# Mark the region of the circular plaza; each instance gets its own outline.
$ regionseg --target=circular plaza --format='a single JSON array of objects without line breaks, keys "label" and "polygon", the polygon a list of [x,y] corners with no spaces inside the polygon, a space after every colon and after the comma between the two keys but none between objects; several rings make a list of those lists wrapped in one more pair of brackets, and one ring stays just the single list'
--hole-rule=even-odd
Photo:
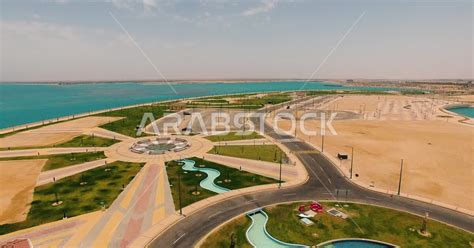
[{"label": "circular plaza", "polygon": [[129,162],[143,162],[155,160],[171,160],[191,156],[204,156],[213,146],[212,142],[202,137],[198,136],[170,135],[172,136],[152,136],[140,138],[129,139],[116,144],[110,147],[104,151],[107,157]]},{"label": "circular plaza", "polygon": [[178,152],[183,151],[187,149],[191,146],[190,142],[186,139],[182,138],[162,137],[157,137],[157,138],[141,140],[134,143],[132,145],[129,149],[132,152],[139,154],[146,154],[150,155],[163,154],[169,152]]}]

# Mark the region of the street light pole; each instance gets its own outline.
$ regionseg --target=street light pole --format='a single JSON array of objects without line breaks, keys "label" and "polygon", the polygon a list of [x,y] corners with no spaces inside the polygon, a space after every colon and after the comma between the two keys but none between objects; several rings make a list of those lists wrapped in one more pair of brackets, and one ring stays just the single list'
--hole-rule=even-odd
[{"label": "street light pole", "polygon": [[403,161],[405,160],[401,159],[401,164],[400,171],[399,180],[398,191],[398,195],[400,195],[401,187],[402,178],[403,166]]},{"label": "street light pole", "polygon": [[281,188],[281,184],[282,180],[281,178],[282,174],[282,155],[280,151],[280,155],[279,170],[279,188]]},{"label": "street light pole", "polygon": [[350,175],[350,179],[352,179],[353,173],[353,169],[354,153],[354,148],[352,145],[351,149],[352,147],[351,152],[351,164]]},{"label": "street light pole", "polygon": [[322,135],[322,139],[321,152],[324,152],[324,136],[326,135]]}]

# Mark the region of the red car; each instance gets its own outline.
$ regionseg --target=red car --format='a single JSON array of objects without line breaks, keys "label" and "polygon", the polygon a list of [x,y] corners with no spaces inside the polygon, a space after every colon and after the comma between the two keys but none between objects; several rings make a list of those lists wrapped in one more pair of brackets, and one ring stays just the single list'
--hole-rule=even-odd
[{"label": "red car", "polygon": [[311,202],[310,209],[316,212],[323,212],[323,206],[316,202],[313,202],[312,204]]},{"label": "red car", "polygon": [[302,213],[306,211],[305,205],[300,205],[298,209],[299,212]]}]

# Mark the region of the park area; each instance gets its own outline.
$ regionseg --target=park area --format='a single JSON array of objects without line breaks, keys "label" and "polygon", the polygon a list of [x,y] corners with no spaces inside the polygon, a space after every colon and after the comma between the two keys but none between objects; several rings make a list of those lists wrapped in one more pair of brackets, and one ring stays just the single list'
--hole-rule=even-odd
[{"label": "park area", "polygon": [[[173,161],[166,162],[166,169],[175,207],[178,210],[180,205],[179,200],[180,197],[179,190],[181,190],[181,206],[184,207],[196,202],[217,194],[216,193],[201,187],[200,182],[206,179],[207,174],[202,171],[187,171],[182,168],[183,162]],[[266,184],[278,183],[278,180],[262,176],[247,172],[195,157],[188,159],[194,161],[197,168],[204,169],[208,168],[216,170],[220,172],[220,175],[214,179],[214,183],[220,187],[231,190]],[[181,184],[177,185],[180,179]],[[180,177],[178,179],[178,172]]]},{"label": "park area", "polygon": [[[269,234],[275,238],[284,242],[314,246],[326,241],[343,238],[360,238],[377,240],[397,245],[403,247],[446,247],[447,243],[450,247],[469,248],[474,240],[474,234],[429,219],[426,224],[429,237],[421,235],[417,232],[423,224],[423,217],[385,208],[362,204],[327,202],[321,203],[326,210],[334,208],[350,217],[345,219],[331,215],[322,211],[309,219],[314,223],[308,226],[300,221],[299,213],[299,205],[310,205],[310,203],[302,203],[282,204],[263,208],[269,217],[266,227]],[[231,234],[235,236],[236,247],[252,247],[246,237],[246,232],[251,223],[251,219],[246,215],[234,219],[213,232],[202,243],[201,247],[229,247]]]},{"label": "park area", "polygon": [[19,222],[0,225],[0,234],[3,234],[30,227],[63,219],[63,218],[76,216],[98,210],[108,208],[117,197],[140,170],[144,164],[117,161],[104,166],[93,169],[41,186],[35,188],[32,201],[29,205],[31,206],[25,219]]},{"label": "park area", "polygon": [[276,145],[219,145],[213,147],[208,153],[214,154],[234,157],[248,159],[258,160],[277,163],[288,160],[284,152]]},{"label": "park area", "polygon": [[[168,109],[168,105],[145,105],[147,106],[142,106],[130,108],[126,108],[98,114],[98,116],[117,117],[123,117],[116,121],[109,122],[99,127],[122,134],[132,137],[137,137],[136,132],[137,131],[136,127],[140,124],[145,113],[152,113],[155,120],[161,118]],[[148,119],[144,126],[145,126],[151,123],[149,119]]]},{"label": "park area", "polygon": [[242,94],[222,96],[208,97],[194,99],[190,101],[186,101],[186,106],[194,108],[197,107],[204,107],[202,108],[211,107],[230,108],[253,109],[257,109],[263,107],[268,104],[277,104],[286,102],[292,100],[292,96],[288,93],[260,93],[258,94]]}]

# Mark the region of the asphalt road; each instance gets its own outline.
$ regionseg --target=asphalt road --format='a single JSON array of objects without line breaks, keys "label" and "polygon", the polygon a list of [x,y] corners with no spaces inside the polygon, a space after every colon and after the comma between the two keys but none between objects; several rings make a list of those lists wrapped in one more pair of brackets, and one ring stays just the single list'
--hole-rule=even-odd
[{"label": "asphalt road", "polygon": [[[409,212],[414,214],[423,215],[428,212],[431,218],[474,232],[473,217],[465,214],[434,205],[393,195],[375,192],[360,187],[354,184],[340,173],[338,169],[321,154],[316,151],[313,147],[288,135],[279,135],[266,126],[265,133],[280,141],[288,148],[296,154],[308,171],[309,179],[305,184],[296,187],[277,189],[243,195],[219,202],[185,217],[153,240],[148,247],[192,247],[204,236],[225,221],[251,210],[269,205],[292,201],[315,200],[349,201],[373,204]],[[362,231],[366,228],[354,222],[354,227]],[[252,121],[258,124],[259,120],[255,117]]]}]

